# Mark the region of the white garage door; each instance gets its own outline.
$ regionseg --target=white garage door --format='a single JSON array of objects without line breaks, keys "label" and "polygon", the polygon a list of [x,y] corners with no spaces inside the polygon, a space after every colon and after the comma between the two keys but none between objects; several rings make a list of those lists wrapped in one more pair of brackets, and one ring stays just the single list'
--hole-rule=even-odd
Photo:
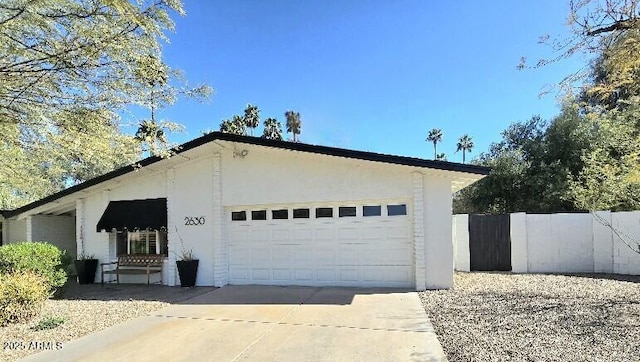
[{"label": "white garage door", "polygon": [[226,231],[229,242],[229,268],[230,284],[304,285],[311,286],[361,286],[412,287],[414,271],[411,225],[406,203],[378,203],[359,205],[333,206],[307,206],[295,208],[249,208],[229,210],[226,215],[228,221]]}]

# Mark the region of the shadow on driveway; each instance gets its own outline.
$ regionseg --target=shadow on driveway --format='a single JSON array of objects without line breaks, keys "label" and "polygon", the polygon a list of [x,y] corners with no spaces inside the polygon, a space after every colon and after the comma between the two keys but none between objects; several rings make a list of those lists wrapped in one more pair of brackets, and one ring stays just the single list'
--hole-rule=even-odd
[{"label": "shadow on driveway", "polygon": [[[285,305],[310,304],[327,305],[350,305],[357,295],[385,294],[410,292],[412,290],[393,288],[342,288],[338,287],[324,288],[332,293],[316,293],[322,288],[316,287],[288,286],[275,286],[266,288],[258,286],[249,285],[243,286],[224,287],[226,293],[216,293],[215,304],[222,305],[280,304]],[[110,301],[125,300],[157,301],[178,304],[194,305],[199,304],[211,304],[209,292],[219,288],[213,287],[201,287],[187,288],[156,285],[130,284],[86,284],[68,283],[58,299],[77,300],[97,300]]]},{"label": "shadow on driveway", "polygon": [[128,301],[128,300],[145,301],[157,301],[171,303],[179,303],[206,293],[216,289],[215,287],[196,287],[192,288],[172,287],[157,285],[135,284],[109,284],[101,285],[100,283],[94,284],[79,284],[73,281],[69,281],[64,287],[60,294],[56,299],[77,300]]}]

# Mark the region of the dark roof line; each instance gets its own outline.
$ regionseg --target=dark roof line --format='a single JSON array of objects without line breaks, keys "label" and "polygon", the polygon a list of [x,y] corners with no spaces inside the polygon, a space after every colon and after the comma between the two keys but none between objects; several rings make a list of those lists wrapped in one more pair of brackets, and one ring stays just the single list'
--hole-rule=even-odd
[{"label": "dark roof line", "polygon": [[[213,132],[187,142],[171,150],[177,154],[187,151],[216,140],[235,142],[270,147],[312,153],[349,158],[394,164],[468,173],[483,175],[488,175],[490,170],[486,167],[442,161],[437,161],[408,157],[353,150],[332,147],[266,139],[218,132]],[[139,168],[153,164],[164,159],[158,156],[151,156],[131,165],[125,166],[48,196],[13,210],[4,211],[0,212],[5,218],[12,217],[79,191],[134,171]]]}]

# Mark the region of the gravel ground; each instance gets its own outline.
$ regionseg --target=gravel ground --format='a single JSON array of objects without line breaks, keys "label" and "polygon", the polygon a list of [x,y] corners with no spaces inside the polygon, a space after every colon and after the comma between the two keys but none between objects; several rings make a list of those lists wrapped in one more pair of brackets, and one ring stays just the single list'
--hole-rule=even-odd
[{"label": "gravel ground", "polygon": [[[167,306],[209,291],[215,288],[187,288],[138,285],[111,285],[103,287],[99,285],[78,285],[74,283],[68,285],[61,298],[48,300],[40,316],[25,324],[15,324],[0,328],[0,342],[2,346],[0,353],[0,361],[12,361],[43,350],[59,347],[64,348],[64,343],[103,329],[136,317],[143,316]],[[53,329],[38,331],[30,329],[45,317],[64,317],[64,323]]]},{"label": "gravel ground", "polygon": [[439,339],[450,361],[640,361],[640,276],[628,276],[597,274],[555,275],[495,273],[458,273],[454,276],[455,289],[419,293],[423,304],[436,331]]}]

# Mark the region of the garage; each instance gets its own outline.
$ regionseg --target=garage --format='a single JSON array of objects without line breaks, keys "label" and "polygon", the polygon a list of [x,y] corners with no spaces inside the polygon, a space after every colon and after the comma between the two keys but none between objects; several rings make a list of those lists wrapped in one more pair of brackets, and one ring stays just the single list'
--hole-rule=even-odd
[{"label": "garage", "polygon": [[229,242],[229,284],[293,285],[316,286],[354,286],[413,287],[414,281],[412,230],[407,201],[369,202],[309,205],[233,208],[226,211],[226,231]]}]

